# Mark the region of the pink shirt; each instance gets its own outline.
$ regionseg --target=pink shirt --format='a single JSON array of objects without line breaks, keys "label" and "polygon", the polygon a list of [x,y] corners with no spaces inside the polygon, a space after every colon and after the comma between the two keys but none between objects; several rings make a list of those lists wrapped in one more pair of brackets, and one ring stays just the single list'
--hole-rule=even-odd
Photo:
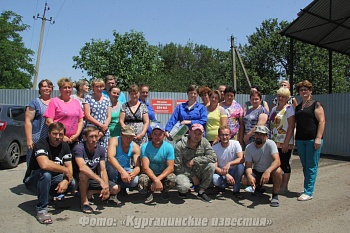
[{"label": "pink shirt", "polygon": [[55,122],[59,122],[63,124],[66,128],[66,137],[70,137],[75,134],[78,128],[78,120],[84,117],[84,115],[80,105],[79,101],[75,99],[71,99],[71,101],[67,102],[62,101],[62,100],[57,97],[53,98],[52,98],[43,116],[46,118],[51,118]]}]

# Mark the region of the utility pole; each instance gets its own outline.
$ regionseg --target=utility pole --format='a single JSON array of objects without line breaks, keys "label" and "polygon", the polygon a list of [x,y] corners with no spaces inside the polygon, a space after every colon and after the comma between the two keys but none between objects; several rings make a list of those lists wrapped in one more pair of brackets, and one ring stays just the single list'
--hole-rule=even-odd
[{"label": "utility pole", "polygon": [[56,22],[52,20],[52,18],[51,16],[48,20],[46,17],[46,11],[50,10],[50,8],[48,6],[47,1],[45,4],[43,16],[41,17],[39,13],[38,12],[37,16],[33,16],[33,18],[34,20],[41,19],[42,21],[41,29],[40,38],[37,55],[35,70],[34,78],[33,83],[33,90],[36,90],[37,84],[37,80],[39,69],[40,60],[42,47],[42,43],[44,32],[45,26],[45,22],[48,21],[52,24],[53,24]]},{"label": "utility pole", "polygon": [[234,90],[237,90],[236,72],[236,69],[235,54],[234,37],[232,36],[231,36],[231,50],[232,66],[232,74],[233,84]]},{"label": "utility pole", "polygon": [[243,63],[240,55],[238,51],[236,46],[234,44],[234,38],[235,37],[231,36],[231,47],[232,65],[232,75],[234,88],[237,92],[237,84],[236,67],[236,56],[237,56],[239,63],[246,78],[249,85],[250,86],[251,86],[251,82],[250,81]]}]

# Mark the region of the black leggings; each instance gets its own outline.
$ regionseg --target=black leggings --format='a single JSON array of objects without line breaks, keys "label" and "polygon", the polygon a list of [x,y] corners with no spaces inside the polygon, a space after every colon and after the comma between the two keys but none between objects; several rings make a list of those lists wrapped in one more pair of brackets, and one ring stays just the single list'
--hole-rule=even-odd
[{"label": "black leggings", "polygon": [[285,153],[283,153],[281,148],[278,148],[279,155],[281,163],[281,165],[280,166],[284,173],[291,173],[290,159],[291,157],[292,150],[289,150]]}]

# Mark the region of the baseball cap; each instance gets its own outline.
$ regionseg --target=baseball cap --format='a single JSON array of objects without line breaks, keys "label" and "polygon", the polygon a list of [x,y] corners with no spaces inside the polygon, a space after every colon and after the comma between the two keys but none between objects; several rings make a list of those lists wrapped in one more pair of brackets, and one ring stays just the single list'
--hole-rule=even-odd
[{"label": "baseball cap", "polygon": [[156,129],[158,129],[164,132],[165,132],[165,130],[163,126],[159,123],[157,123],[152,126],[152,131]]},{"label": "baseball cap", "polygon": [[204,127],[200,124],[193,124],[191,128],[191,130],[197,130],[197,129],[201,130],[202,134],[204,131]]},{"label": "baseball cap", "polygon": [[135,136],[135,131],[133,127],[129,126],[125,126],[121,128],[121,133],[124,135]]},{"label": "baseball cap", "polygon": [[255,131],[255,133],[259,132],[258,133],[268,134],[269,130],[266,126],[256,126]]}]

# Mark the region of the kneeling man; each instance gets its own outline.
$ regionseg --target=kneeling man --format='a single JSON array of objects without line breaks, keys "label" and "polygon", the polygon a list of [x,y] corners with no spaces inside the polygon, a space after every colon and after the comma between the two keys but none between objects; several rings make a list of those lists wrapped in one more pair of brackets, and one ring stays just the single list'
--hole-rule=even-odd
[{"label": "kneeling man", "polygon": [[265,126],[256,126],[255,131],[255,141],[249,144],[246,149],[245,154],[245,162],[246,174],[242,178],[242,183],[245,185],[251,185],[256,192],[259,192],[264,184],[272,182],[273,184],[273,191],[270,206],[275,207],[279,206],[278,194],[279,190],[282,180],[282,171],[280,167],[280,160],[278,150],[276,145],[274,141],[268,139],[268,135],[269,129]]},{"label": "kneeling man", "polygon": [[169,142],[163,141],[165,137],[165,129],[159,123],[153,127],[151,135],[152,140],[146,143],[141,146],[141,154],[142,168],[143,174],[140,175],[139,180],[140,187],[146,190],[146,196],[145,203],[150,203],[153,199],[153,191],[162,191],[162,199],[168,200],[169,196],[168,191],[176,185],[176,177],[174,173],[174,161],[175,157],[174,152],[174,148]]},{"label": "kneeling man", "polygon": [[199,186],[198,196],[202,201],[211,202],[211,200],[204,191],[210,186],[215,168],[216,156],[209,142],[204,136],[204,127],[200,124],[193,124],[189,132],[189,136],[185,136],[175,145],[175,172],[177,176],[177,185],[179,193],[179,197],[184,198],[189,189],[192,185],[190,181]]}]

